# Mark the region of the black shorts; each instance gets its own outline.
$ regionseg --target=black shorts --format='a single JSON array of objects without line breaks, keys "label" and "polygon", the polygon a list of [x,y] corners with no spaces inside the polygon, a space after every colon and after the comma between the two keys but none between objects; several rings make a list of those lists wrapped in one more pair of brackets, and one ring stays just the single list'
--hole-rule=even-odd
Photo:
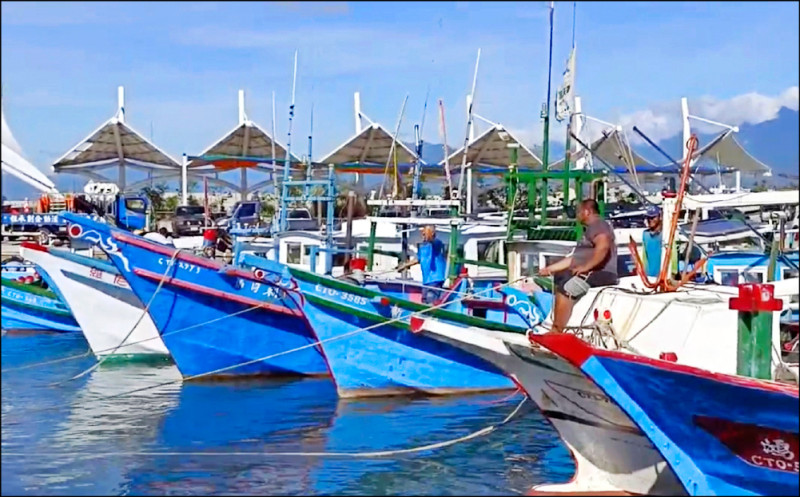
[{"label": "black shorts", "polygon": [[[590,287],[613,285],[617,284],[619,280],[617,275],[613,273],[605,271],[596,271],[591,273],[586,280]],[[565,283],[570,280],[573,276],[569,269],[568,269],[553,273],[555,291],[563,295],[569,297],[565,291],[564,288]]]}]

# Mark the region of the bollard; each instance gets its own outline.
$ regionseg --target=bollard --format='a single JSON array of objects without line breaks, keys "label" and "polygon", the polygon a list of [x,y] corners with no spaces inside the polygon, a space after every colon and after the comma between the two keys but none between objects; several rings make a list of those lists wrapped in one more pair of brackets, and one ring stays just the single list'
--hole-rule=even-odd
[{"label": "bollard", "polygon": [[782,310],[782,300],[773,298],[774,286],[770,284],[739,284],[739,296],[731,298],[729,302],[729,309],[738,311],[737,373],[737,375],[768,380],[772,379],[771,364],[771,351],[773,312]]}]

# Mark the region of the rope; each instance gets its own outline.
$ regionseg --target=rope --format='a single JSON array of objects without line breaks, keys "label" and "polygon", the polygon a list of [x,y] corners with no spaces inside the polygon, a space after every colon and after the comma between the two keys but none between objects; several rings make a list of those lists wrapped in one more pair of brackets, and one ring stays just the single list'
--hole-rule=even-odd
[{"label": "rope", "polygon": [[117,456],[144,456],[149,457],[172,456],[184,457],[197,456],[228,456],[285,457],[330,457],[353,458],[379,458],[398,455],[415,453],[440,449],[487,435],[510,422],[526,402],[528,396],[524,396],[522,400],[511,413],[498,423],[481,429],[464,436],[449,440],[405,449],[359,452],[260,452],[256,451],[242,452],[161,452],[155,451],[147,452],[141,451],[94,453],[86,453],[82,454],[70,453],[55,454],[51,453],[27,453],[2,451],[2,457],[32,457],[51,458],[58,455],[68,455],[85,459],[92,459]]},{"label": "rope", "polygon": [[152,303],[166,281],[167,274],[172,267],[177,256],[181,249],[176,248],[166,266],[165,270],[157,287],[147,304],[144,308],[141,315],[123,339],[109,354],[101,356],[99,361],[89,368],[78,374],[66,380],[52,384],[53,386],[62,384],[79,378],[98,368],[102,364],[121,347],[148,313]]},{"label": "rope", "polygon": [[[437,304],[404,316],[400,316],[368,326],[322,340],[315,341],[305,345],[259,358],[220,368],[214,370],[169,381],[146,386],[111,395],[99,397],[95,400],[100,401],[120,397],[153,389],[217,374],[251,364],[272,359],[310,348],[319,346],[323,343],[331,342],[369,330],[430,312],[448,305],[465,299],[463,298]],[[511,285],[525,278],[521,278],[493,287],[489,287],[474,294],[479,295]],[[26,412],[37,412],[50,410],[54,408],[44,408],[40,409],[32,409]],[[293,297],[289,297],[296,303]],[[291,294],[287,290],[287,295]]]}]

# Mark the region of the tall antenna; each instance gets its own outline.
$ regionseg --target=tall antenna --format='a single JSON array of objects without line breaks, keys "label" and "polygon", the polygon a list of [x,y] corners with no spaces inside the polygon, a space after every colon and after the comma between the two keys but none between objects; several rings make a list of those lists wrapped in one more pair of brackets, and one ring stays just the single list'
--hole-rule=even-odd
[{"label": "tall antenna", "polygon": [[[289,109],[288,133],[283,179],[284,183],[282,189],[283,197],[288,196],[288,192],[286,182],[289,181],[290,172],[291,150],[291,138],[292,128],[295,106],[295,99],[298,53],[296,49],[294,57],[294,66],[291,103]],[[284,231],[286,227],[286,216],[287,218],[286,208],[282,208],[280,215],[280,230]]]},{"label": "tall antenna", "polygon": [[279,191],[278,188],[278,179],[276,157],[276,149],[275,145],[276,133],[276,112],[275,97],[275,93],[273,90],[272,95],[272,127],[271,146],[272,168],[272,172],[274,191],[275,195],[277,195]]},{"label": "tall antenna", "polygon": [[[554,2],[551,0],[549,18],[550,22],[549,39],[549,52],[548,73],[547,98],[542,113],[542,117],[544,121],[543,163],[543,168],[546,169],[549,163],[549,123],[550,109],[551,87],[551,78],[553,35]],[[543,181],[544,195],[546,197],[546,180]]]},{"label": "tall antenna", "polygon": [[463,150],[463,154],[458,187],[458,197],[461,201],[464,197],[462,193],[465,175],[466,164],[471,132],[473,124],[473,114],[474,98],[476,87],[479,64],[481,51],[479,47],[478,51],[470,96],[467,117],[467,127]]}]

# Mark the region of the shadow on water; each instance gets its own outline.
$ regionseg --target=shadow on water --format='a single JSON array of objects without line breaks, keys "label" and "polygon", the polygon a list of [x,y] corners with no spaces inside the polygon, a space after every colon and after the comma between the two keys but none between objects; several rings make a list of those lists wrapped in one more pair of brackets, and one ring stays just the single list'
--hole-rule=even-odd
[{"label": "shadow on water", "polygon": [[[52,457],[2,457],[2,494],[46,494],[343,494],[347,495],[430,494],[508,495],[527,490],[532,484],[568,480],[574,471],[571,459],[555,433],[529,401],[513,421],[488,435],[436,450],[369,459],[265,454],[279,452],[363,452],[406,449],[461,437],[501,421],[519,404],[521,394],[509,399],[507,393],[444,398],[339,400],[329,379],[279,380],[254,380],[226,383],[178,383],[107,400],[103,397],[180,378],[175,367],[138,364],[103,366],[85,377],[57,387],[47,386],[77,374],[94,363],[93,357],[44,367],[3,373],[2,449],[11,452],[54,453]],[[3,368],[80,353],[86,348],[85,341],[63,335],[49,336],[2,339]],[[211,452],[215,455],[153,455],[140,452]],[[103,453],[103,457],[88,460],[79,455]],[[28,409],[53,408],[28,414]]]}]

